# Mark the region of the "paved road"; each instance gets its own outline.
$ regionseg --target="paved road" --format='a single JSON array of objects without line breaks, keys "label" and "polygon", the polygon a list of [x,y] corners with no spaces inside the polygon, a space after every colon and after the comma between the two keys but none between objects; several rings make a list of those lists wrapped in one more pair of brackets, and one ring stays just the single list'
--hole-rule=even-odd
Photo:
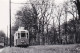
[{"label": "paved road", "polygon": [[[5,47],[5,48],[0,50],[1,52],[0,53],[80,53],[79,49],[80,47],[80,46],[72,45],[40,45],[36,46],[30,46],[26,48],[14,47]],[[77,50],[75,49],[78,48]]]}]

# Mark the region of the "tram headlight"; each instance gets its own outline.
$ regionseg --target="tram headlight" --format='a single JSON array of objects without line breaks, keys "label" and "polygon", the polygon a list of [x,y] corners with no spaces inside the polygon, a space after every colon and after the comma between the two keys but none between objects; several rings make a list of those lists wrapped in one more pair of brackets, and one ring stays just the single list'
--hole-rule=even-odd
[{"label": "tram headlight", "polygon": [[24,40],[21,40],[21,42],[24,42]]}]

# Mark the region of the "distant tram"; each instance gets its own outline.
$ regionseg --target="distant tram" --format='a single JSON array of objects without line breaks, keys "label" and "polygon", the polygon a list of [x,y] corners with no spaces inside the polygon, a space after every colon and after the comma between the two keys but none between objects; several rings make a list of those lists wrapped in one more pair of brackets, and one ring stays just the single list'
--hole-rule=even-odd
[{"label": "distant tram", "polygon": [[0,47],[4,47],[4,37],[0,37]]},{"label": "distant tram", "polygon": [[29,31],[24,29],[24,27],[19,27],[18,31],[15,32],[14,37],[14,46],[28,46],[29,44]]}]

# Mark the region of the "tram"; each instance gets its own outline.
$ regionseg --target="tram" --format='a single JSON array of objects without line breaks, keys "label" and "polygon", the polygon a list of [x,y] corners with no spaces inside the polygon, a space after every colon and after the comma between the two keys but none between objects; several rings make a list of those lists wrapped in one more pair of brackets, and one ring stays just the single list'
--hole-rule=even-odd
[{"label": "tram", "polygon": [[24,29],[24,27],[19,27],[18,31],[15,32],[14,37],[14,46],[28,46],[29,44],[29,31]]}]

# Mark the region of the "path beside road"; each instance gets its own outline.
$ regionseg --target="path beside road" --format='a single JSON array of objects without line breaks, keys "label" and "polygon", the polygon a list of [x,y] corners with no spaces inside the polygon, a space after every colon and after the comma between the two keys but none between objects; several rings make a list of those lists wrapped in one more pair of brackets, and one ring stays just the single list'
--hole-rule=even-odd
[{"label": "path beside road", "polygon": [[5,49],[3,48],[1,48],[0,51],[1,52]]}]

